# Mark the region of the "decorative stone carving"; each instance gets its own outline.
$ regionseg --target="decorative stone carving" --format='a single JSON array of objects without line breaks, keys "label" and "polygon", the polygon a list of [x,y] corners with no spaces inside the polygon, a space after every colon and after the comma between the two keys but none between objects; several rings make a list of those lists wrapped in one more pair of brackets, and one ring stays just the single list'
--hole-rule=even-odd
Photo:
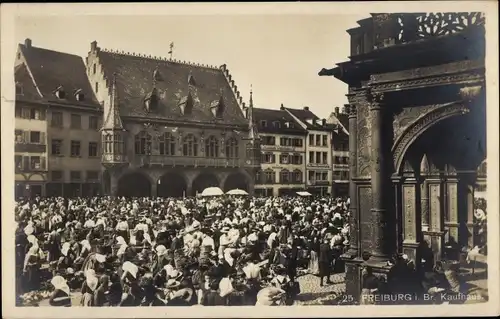
[{"label": "decorative stone carving", "polygon": [[451,103],[439,108],[431,110],[409,126],[393,146],[392,150],[394,163],[395,163],[396,171],[400,171],[403,156],[408,148],[416,139],[419,136],[426,130],[433,125],[442,120],[452,116],[461,115],[469,112],[467,107],[460,103]]},{"label": "decorative stone carving", "polygon": [[436,104],[432,105],[418,106],[406,107],[402,108],[400,112],[396,113],[393,118],[393,122],[394,140],[397,140],[408,127],[418,119],[427,113],[431,110],[441,106],[440,104]]},{"label": "decorative stone carving", "polygon": [[441,213],[440,198],[441,194],[440,189],[440,185],[434,183],[429,185],[429,197],[430,223],[430,227],[431,231],[441,231]]},{"label": "decorative stone carving", "polygon": [[430,168],[429,161],[427,155],[428,154],[424,154],[421,161],[420,166],[420,174],[422,175],[426,175],[430,172]]},{"label": "decorative stone carving", "polygon": [[357,161],[358,177],[370,177],[371,145],[371,115],[369,109],[369,104],[366,98],[366,95],[361,96],[357,95],[359,99],[357,101]]},{"label": "decorative stone carving", "polygon": [[371,229],[373,225],[373,222],[371,217],[372,197],[371,187],[367,186],[360,186],[358,190],[358,202],[359,212],[358,214],[360,219],[359,222],[360,227],[359,231],[360,241],[361,246],[358,248],[362,252],[366,251],[371,252],[372,248]]},{"label": "decorative stone carving", "polygon": [[435,85],[450,84],[457,84],[474,82],[479,83],[484,83],[484,72],[473,72],[469,73],[439,76],[423,78],[414,80],[406,80],[388,83],[375,84],[371,84],[371,87],[378,92],[383,92],[397,90],[409,89],[413,89],[421,87],[427,87]]},{"label": "decorative stone carving", "polygon": [[419,39],[441,36],[463,31],[472,26],[477,26],[484,25],[485,21],[484,14],[480,12],[464,12],[460,13],[454,12],[448,12],[444,13],[410,13],[400,14],[398,18],[398,22],[400,29],[398,36],[398,40],[401,42],[406,42]]},{"label": "decorative stone carving", "polygon": [[416,241],[415,226],[415,217],[416,213],[415,208],[415,185],[403,185],[403,205],[402,205],[404,217],[404,240],[411,241]]}]

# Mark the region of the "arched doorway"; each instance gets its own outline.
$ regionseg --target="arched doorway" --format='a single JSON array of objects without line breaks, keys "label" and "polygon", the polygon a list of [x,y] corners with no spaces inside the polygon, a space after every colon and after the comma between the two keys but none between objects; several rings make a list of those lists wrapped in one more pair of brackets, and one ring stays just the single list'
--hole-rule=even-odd
[{"label": "arched doorway", "polygon": [[217,177],[213,174],[209,173],[202,173],[196,177],[193,182],[192,187],[194,194],[199,193],[200,193],[205,189],[209,187],[219,187],[219,181]]},{"label": "arched doorway", "polygon": [[244,190],[248,192],[249,189],[248,184],[248,180],[246,176],[244,174],[240,173],[234,173],[230,175],[229,175],[224,183],[224,192],[226,192],[235,189],[240,189]]},{"label": "arched doorway", "polygon": [[158,181],[157,190],[157,197],[181,197],[186,195],[187,189],[187,184],[183,176],[175,172],[168,172],[160,177]]},{"label": "arched doorway", "polygon": [[135,172],[124,175],[120,178],[118,182],[118,196],[131,197],[151,197],[151,183],[147,176],[146,177],[143,173]]},{"label": "arched doorway", "polygon": [[[398,169],[398,173],[403,179],[400,196],[401,206],[400,211],[399,240],[405,252],[405,242],[415,241],[425,243],[434,253],[435,259],[457,259],[459,255],[457,251],[464,247],[472,247],[476,245],[473,223],[474,190],[477,182],[477,168],[483,161],[486,156],[486,127],[482,106],[478,105],[476,109],[467,114],[450,117],[436,123],[423,132],[408,148]],[[416,215],[411,216],[414,210]]]}]

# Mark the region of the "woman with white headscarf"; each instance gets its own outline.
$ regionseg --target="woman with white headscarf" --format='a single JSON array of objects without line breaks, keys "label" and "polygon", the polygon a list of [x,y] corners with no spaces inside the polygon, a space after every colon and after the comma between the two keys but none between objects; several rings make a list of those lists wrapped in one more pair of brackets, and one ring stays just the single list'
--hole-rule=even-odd
[{"label": "woman with white headscarf", "polygon": [[92,269],[88,269],[85,274],[85,281],[83,282],[81,291],[82,293],[81,305],[85,307],[89,307],[94,306],[94,297],[95,291],[97,288],[99,281],[94,270]]},{"label": "woman with white headscarf", "polygon": [[51,283],[54,287],[54,290],[49,300],[49,305],[56,307],[71,307],[70,289],[66,281],[66,279],[61,276],[56,276],[52,278]]},{"label": "woman with white headscarf", "polygon": [[24,279],[24,287],[26,291],[38,290],[40,287],[40,268],[44,255],[37,243],[29,248],[28,252],[25,257],[24,265],[23,269]]}]

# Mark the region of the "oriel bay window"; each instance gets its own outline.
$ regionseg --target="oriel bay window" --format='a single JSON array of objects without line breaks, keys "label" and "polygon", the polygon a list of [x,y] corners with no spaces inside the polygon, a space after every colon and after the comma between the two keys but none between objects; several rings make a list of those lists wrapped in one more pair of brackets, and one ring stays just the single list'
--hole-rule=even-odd
[{"label": "oriel bay window", "polygon": [[167,155],[171,156],[175,155],[175,149],[176,145],[175,141],[177,140],[175,138],[171,133],[167,132],[159,136],[159,151],[161,155]]},{"label": "oriel bay window", "polygon": [[238,158],[238,144],[236,139],[234,138],[230,138],[226,143],[226,156],[229,158]]},{"label": "oriel bay window", "polygon": [[135,138],[135,154],[140,155],[149,155],[151,154],[152,144],[152,136],[146,132],[142,131],[136,135]]},{"label": "oriel bay window", "polygon": [[190,134],[189,134],[184,138],[183,145],[183,155],[186,156],[198,156],[198,145],[197,140],[194,135]]},{"label": "oriel bay window", "polygon": [[219,148],[218,141],[214,136],[211,136],[206,140],[205,145],[205,153],[206,157],[218,157],[219,152]]}]

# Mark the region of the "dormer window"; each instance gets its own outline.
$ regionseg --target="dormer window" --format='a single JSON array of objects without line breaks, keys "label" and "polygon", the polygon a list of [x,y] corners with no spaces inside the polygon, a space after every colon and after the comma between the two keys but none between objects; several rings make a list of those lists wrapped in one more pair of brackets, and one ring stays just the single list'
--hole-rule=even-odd
[{"label": "dormer window", "polygon": [[188,96],[183,97],[179,102],[179,104],[178,104],[182,115],[188,115],[192,113],[193,105],[193,99],[190,93],[189,92]]},{"label": "dormer window", "polygon": [[16,95],[23,95],[23,87],[21,83],[16,83],[16,87],[15,85],[16,91]]},{"label": "dormer window", "polygon": [[285,125],[287,128],[294,128],[294,124],[291,122],[286,122]]},{"label": "dormer window", "polygon": [[146,96],[145,101],[145,107],[148,112],[153,110],[156,109],[158,102],[157,92],[156,88],[152,88],[154,89]]},{"label": "dormer window", "polygon": [[261,120],[260,122],[260,126],[264,128],[267,127],[267,121],[265,120]]},{"label": "dormer window", "polygon": [[84,95],[82,90],[80,89],[78,89],[75,93],[75,97],[77,101],[83,101],[84,99]]},{"label": "dormer window", "polygon": [[314,120],[312,119],[306,119],[306,122],[311,125],[314,125]]},{"label": "dormer window", "polygon": [[192,86],[196,86],[196,82],[194,76],[190,73],[188,76],[188,84]]},{"label": "dormer window", "polygon": [[55,93],[56,97],[60,99],[64,99],[65,97],[65,92],[63,87],[61,86],[59,86],[55,91]]},{"label": "dormer window", "polygon": [[281,129],[281,123],[278,121],[274,121],[273,124],[274,127],[279,129],[280,127]]},{"label": "dormer window", "polygon": [[222,97],[218,100],[215,100],[210,104],[210,108],[214,116],[219,118],[223,116],[225,107],[224,108],[224,103]]}]

